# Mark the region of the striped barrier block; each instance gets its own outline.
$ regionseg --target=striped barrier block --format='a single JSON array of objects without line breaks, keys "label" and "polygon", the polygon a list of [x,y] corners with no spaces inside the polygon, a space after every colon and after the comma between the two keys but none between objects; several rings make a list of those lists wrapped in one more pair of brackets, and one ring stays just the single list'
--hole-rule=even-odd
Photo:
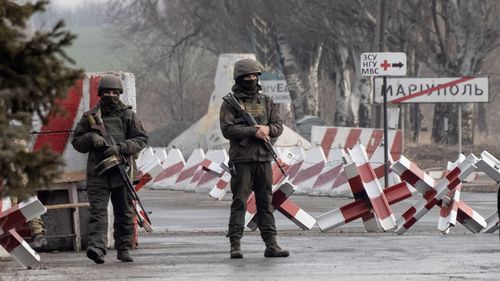
[{"label": "striped barrier block", "polygon": [[293,155],[294,159],[293,163],[289,169],[287,170],[288,180],[292,180],[298,173],[301,168],[304,161],[306,155],[304,150],[302,147],[298,146],[292,146],[294,147],[289,147],[284,150],[283,153],[283,157],[285,157],[285,155]]},{"label": "striped barrier block", "polygon": [[493,233],[499,229],[500,222],[499,219],[498,212],[499,211],[495,212],[486,219],[487,225],[483,232],[486,233]]},{"label": "striped barrier block", "polygon": [[[343,225],[355,220],[368,216],[373,212],[371,205],[366,198],[362,198],[356,200],[353,202],[321,215],[316,218],[319,227],[322,232],[324,232]],[[384,194],[389,204],[392,205],[404,200],[412,196],[412,188],[405,182],[401,182],[385,189]]]},{"label": "striped barrier block", "polygon": [[[385,185],[384,154],[384,146],[378,146],[370,158],[370,163],[374,171],[381,186]],[[388,182],[389,186],[394,185],[402,181],[397,174],[390,170],[390,166],[394,162],[391,155],[389,153],[388,158],[388,167],[387,165],[388,173]]]},{"label": "striped barrier block", "polygon": [[287,176],[289,181],[291,178],[290,173],[296,175],[299,169],[303,162],[305,155],[304,150],[300,147],[292,147],[284,149],[279,152],[279,156],[278,160],[281,167],[285,172],[286,177],[282,172],[277,163],[273,161],[272,165],[273,177],[273,186],[275,187],[283,181]]},{"label": "striped barrier block", "polygon": [[326,160],[325,156],[321,147],[318,146],[311,149],[306,153],[306,157],[300,169],[297,174],[292,181],[292,183],[296,188],[295,194],[308,194],[311,188],[325,166]]},{"label": "striped barrier block", "polygon": [[144,187],[149,187],[153,181],[152,180],[158,175],[159,175],[164,168],[160,162],[160,160],[156,158],[153,159],[155,160],[153,160],[144,166],[139,172],[137,176],[139,178],[139,182],[135,186],[135,190],[138,191]]},{"label": "striped barrier block", "polygon": [[[461,183],[462,179],[466,178],[475,168],[473,164],[477,162],[477,158],[471,154],[462,162],[458,166],[454,168],[443,178],[435,183],[435,185],[429,185],[433,180],[415,165],[403,157],[393,165],[392,169],[401,176],[401,178],[413,185],[415,183],[414,187],[423,194],[423,198],[405,212],[397,221],[398,227],[396,234],[402,234],[418,221],[422,217],[433,207],[438,204],[441,199],[445,204],[449,204],[451,200],[446,196],[449,192],[454,190]],[[463,215],[468,217],[467,224],[463,225],[467,227],[476,226],[468,229],[476,233],[477,228],[483,229],[486,226],[484,220],[474,220],[478,217],[469,217],[471,208],[467,206],[464,202],[460,202],[457,219],[462,222],[458,217]]]},{"label": "striped barrier block", "polygon": [[[211,150],[207,151],[206,157],[201,164],[202,169],[201,171],[201,175],[198,181],[192,181],[191,183],[193,184],[195,192],[209,192],[216,184],[222,174],[223,170],[219,164],[227,162],[229,158],[227,153],[225,149],[220,149],[216,150]],[[213,166],[210,168],[217,170],[219,173],[210,172],[208,168],[211,164]],[[202,168],[205,167],[205,169]]]},{"label": "striped barrier block", "polygon": [[[294,191],[294,187],[286,177],[277,187],[273,192],[272,204],[275,210],[279,211],[303,230],[310,230],[316,223],[316,219],[306,212],[295,203],[288,198]],[[257,211],[254,192],[252,192],[247,202],[247,210],[245,216],[245,224],[249,229],[253,230],[257,229],[256,219],[255,215]]]},{"label": "striped barrier block", "polygon": [[201,163],[205,158],[205,154],[202,148],[197,148],[199,149],[194,149],[187,161],[183,169],[179,174],[176,179],[173,189],[176,190],[186,190],[189,184],[192,180],[194,176],[198,171],[202,169],[201,167]]},{"label": "striped barrier block", "polygon": [[450,228],[455,226],[456,224],[460,199],[461,183],[454,189],[456,190],[450,191],[448,195],[451,201],[448,205],[442,204],[439,217],[438,224],[438,230],[445,234],[449,234]]},{"label": "striped barrier block", "polygon": [[162,165],[165,168],[154,178],[152,188],[157,189],[173,189],[175,183],[178,176],[186,165],[185,161],[180,150],[178,149],[171,149],[166,158],[162,163]]},{"label": "striped barrier block", "polygon": [[[291,151],[285,149],[281,150],[277,149],[279,165],[274,161],[272,162],[273,184],[273,188],[278,186],[279,183],[282,182],[285,176],[280,169],[283,169],[286,173],[296,161],[296,158]],[[230,182],[231,176],[228,170],[227,163],[225,163],[220,165],[221,167],[225,166],[225,168],[222,168],[222,175],[216,184],[212,189],[209,194],[212,197],[221,200],[230,189]],[[215,173],[221,174],[220,168],[215,168]],[[210,169],[211,166],[206,168]]]},{"label": "striped barrier block", "polygon": [[[354,197],[366,197],[365,194],[366,194],[373,208],[376,222],[384,231],[393,230],[396,226],[396,219],[383,192],[382,188],[373,169],[370,164],[364,145],[356,145],[351,149],[349,149],[349,154],[354,164],[346,165],[344,169],[348,178],[350,186],[355,188],[353,192]],[[375,224],[373,222],[368,216],[366,221],[364,221],[367,231],[375,231]],[[355,190],[360,188],[361,192]]]},{"label": "striped barrier block", "polygon": [[0,246],[6,250],[16,261],[24,267],[27,268],[40,261],[40,257],[16,231],[15,228],[26,224],[28,221],[45,213],[46,209],[37,198],[31,198],[28,202],[23,202],[0,213]]},{"label": "striped barrier block", "polygon": [[492,155],[486,151],[481,152],[481,158],[475,165],[479,170],[483,172],[490,178],[497,183],[500,183],[500,161]]},{"label": "striped barrier block", "polygon": [[[462,186],[461,182],[454,190],[449,192],[447,196],[450,198],[450,202],[447,204],[443,204],[442,202],[438,202],[438,205],[442,205],[441,206],[440,214],[438,222],[438,229],[444,234],[449,234],[450,228],[455,226],[456,224],[458,213],[458,207],[460,200],[460,193]],[[459,157],[456,162],[448,162],[447,166],[447,170],[444,175],[450,171],[461,163],[461,162],[465,160],[465,156],[461,153]]]},{"label": "striped barrier block", "polygon": [[[384,134],[383,129],[363,128],[337,127],[317,126],[312,126],[311,133],[311,143],[319,145],[323,148],[326,158],[332,149],[337,148],[351,149],[358,144],[363,144],[366,148],[368,157],[371,158],[377,147],[384,143]],[[393,159],[398,159],[402,151],[402,134],[400,130],[388,130],[388,137],[389,151]]]},{"label": "striped barrier block", "polygon": [[156,159],[154,151],[152,147],[146,147],[146,148],[142,150],[139,156],[136,161],[137,170],[138,169],[140,170],[149,163]]},{"label": "striped barrier block", "polygon": [[209,192],[209,196],[210,196],[219,200],[222,200],[230,188],[230,184],[231,176],[230,172],[224,171],[222,175],[218,181],[217,182],[215,187]]},{"label": "striped barrier block", "polygon": [[167,158],[167,150],[165,148],[161,147],[154,147],[153,149],[154,155],[160,162],[160,163],[164,164],[163,163]]},{"label": "striped barrier block", "polygon": [[[349,185],[352,193],[355,200],[363,200],[368,197],[363,184],[357,168],[356,163],[352,163],[344,166],[344,170]],[[373,211],[363,216],[362,219],[364,227],[367,232],[379,232],[380,227],[381,227]]]},{"label": "striped barrier block", "polygon": [[343,168],[340,172],[340,173],[333,183],[332,188],[328,194],[328,196],[334,197],[337,196],[352,196],[352,194],[348,180],[344,170]]},{"label": "striped barrier block", "polygon": [[[385,185],[384,173],[385,173],[383,165],[384,159],[383,155],[384,151],[383,146],[378,146],[375,150],[370,159],[370,164],[372,167],[381,186]],[[343,169],[339,173],[339,175],[335,178],[332,187],[328,195],[331,196],[351,196],[351,190],[344,172]],[[397,183],[401,182],[401,180],[397,174],[389,170],[389,186],[393,185]],[[391,164],[392,162],[392,157],[390,154],[388,159]],[[415,192],[411,186],[409,187]]]},{"label": "striped barrier block", "polygon": [[336,149],[330,152],[326,163],[324,167],[314,183],[308,195],[313,196],[325,196],[329,194],[333,187],[334,182],[341,173],[343,172],[344,160],[347,156],[343,149]]}]

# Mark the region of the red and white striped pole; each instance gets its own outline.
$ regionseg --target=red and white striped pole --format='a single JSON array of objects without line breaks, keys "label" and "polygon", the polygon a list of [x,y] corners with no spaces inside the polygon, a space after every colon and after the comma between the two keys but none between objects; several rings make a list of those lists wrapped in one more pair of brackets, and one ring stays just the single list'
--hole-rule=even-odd
[{"label": "red and white striped pole", "polygon": [[0,245],[15,258],[17,262],[26,268],[40,261],[40,257],[15,230],[16,227],[26,224],[29,221],[45,213],[46,209],[38,199],[33,198],[26,202],[23,202],[1,213],[0,214]]}]

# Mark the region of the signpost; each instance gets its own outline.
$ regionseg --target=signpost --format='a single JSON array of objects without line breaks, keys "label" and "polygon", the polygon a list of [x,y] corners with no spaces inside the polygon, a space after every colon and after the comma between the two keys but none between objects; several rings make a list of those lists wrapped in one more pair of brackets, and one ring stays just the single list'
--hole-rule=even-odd
[{"label": "signpost", "polygon": [[276,104],[280,104],[283,103],[287,104],[291,103],[291,99],[289,91],[287,85],[286,80],[262,80],[259,82],[262,87],[262,89],[263,93],[271,97]]},{"label": "signpost", "polygon": [[407,67],[406,62],[406,53],[384,52],[378,52],[374,53],[361,53],[361,75],[370,77],[379,76],[383,77],[382,89],[384,122],[384,169],[385,187],[388,187],[388,146],[387,142],[388,136],[387,100],[387,76],[405,76]]},{"label": "signpost", "polygon": [[[397,78],[388,78],[387,83],[387,96],[388,102],[393,104],[400,103],[456,103],[485,102],[489,102],[489,86],[487,77],[468,77],[446,78],[413,78],[399,77]],[[374,99],[376,103],[383,103],[383,94],[381,90],[383,80],[376,77],[374,80]]]},{"label": "signpost", "polygon": [[[381,103],[386,96],[390,103],[396,104],[399,103],[458,103],[481,102],[489,102],[489,84],[488,77],[459,77],[455,78],[389,78],[386,91],[379,91],[381,80],[374,78],[374,84],[375,102]],[[459,153],[462,154],[462,126],[461,122],[462,116],[462,108],[460,104],[458,114],[458,131]],[[388,82],[382,80],[382,84]]]}]

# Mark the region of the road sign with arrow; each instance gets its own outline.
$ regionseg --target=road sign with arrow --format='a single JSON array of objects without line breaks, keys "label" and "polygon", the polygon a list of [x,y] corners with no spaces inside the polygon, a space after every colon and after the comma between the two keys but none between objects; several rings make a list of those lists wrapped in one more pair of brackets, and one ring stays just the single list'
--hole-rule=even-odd
[{"label": "road sign with arrow", "polygon": [[375,53],[361,53],[361,76],[405,76],[407,67],[406,62],[406,53],[390,52],[379,52]]}]

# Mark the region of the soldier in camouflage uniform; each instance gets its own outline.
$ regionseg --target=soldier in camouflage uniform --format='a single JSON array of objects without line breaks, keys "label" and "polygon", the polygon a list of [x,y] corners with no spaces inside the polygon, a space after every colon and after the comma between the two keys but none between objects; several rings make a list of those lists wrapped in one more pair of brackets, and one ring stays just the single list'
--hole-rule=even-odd
[{"label": "soldier in camouflage uniform", "polygon": [[283,130],[282,122],[277,114],[276,107],[271,98],[262,94],[260,85],[258,83],[258,77],[261,73],[261,65],[253,59],[244,59],[236,62],[233,75],[235,83],[232,89],[234,96],[242,108],[253,116],[259,125],[251,126],[227,103],[223,101],[220,112],[220,125],[223,136],[230,141],[229,157],[232,174],[230,185],[233,195],[227,235],[230,239],[230,258],[243,258],[240,243],[243,234],[247,199],[253,190],[255,194],[257,211],[257,223],[266,246],[264,257],[287,257],[289,253],[279,247],[276,241],[277,234],[274,217],[272,211],[272,170],[271,166],[272,156],[265,148],[262,142],[268,142],[280,136]]},{"label": "soldier in camouflage uniform", "polygon": [[[126,106],[118,99],[123,90],[120,78],[113,75],[104,75],[101,80],[98,87],[98,94],[101,100],[96,107],[84,115],[76,127],[72,142],[75,149],[82,153],[89,153],[87,167],[87,190],[90,206],[90,215],[88,227],[89,237],[87,257],[99,264],[104,263],[104,257],[106,253],[107,237],[107,206],[110,198],[113,205],[114,219],[114,233],[115,247],[117,251],[117,259],[127,263],[133,261],[128,250],[132,248],[133,238],[133,211],[125,185],[117,169],[113,167],[100,176],[96,173],[95,166],[104,159],[113,155],[121,154],[127,157],[139,153],[147,144],[148,136],[130,106]],[[96,113],[100,114],[108,134],[114,138],[116,145],[111,145],[98,133],[92,130],[89,121],[89,114]]]}]

